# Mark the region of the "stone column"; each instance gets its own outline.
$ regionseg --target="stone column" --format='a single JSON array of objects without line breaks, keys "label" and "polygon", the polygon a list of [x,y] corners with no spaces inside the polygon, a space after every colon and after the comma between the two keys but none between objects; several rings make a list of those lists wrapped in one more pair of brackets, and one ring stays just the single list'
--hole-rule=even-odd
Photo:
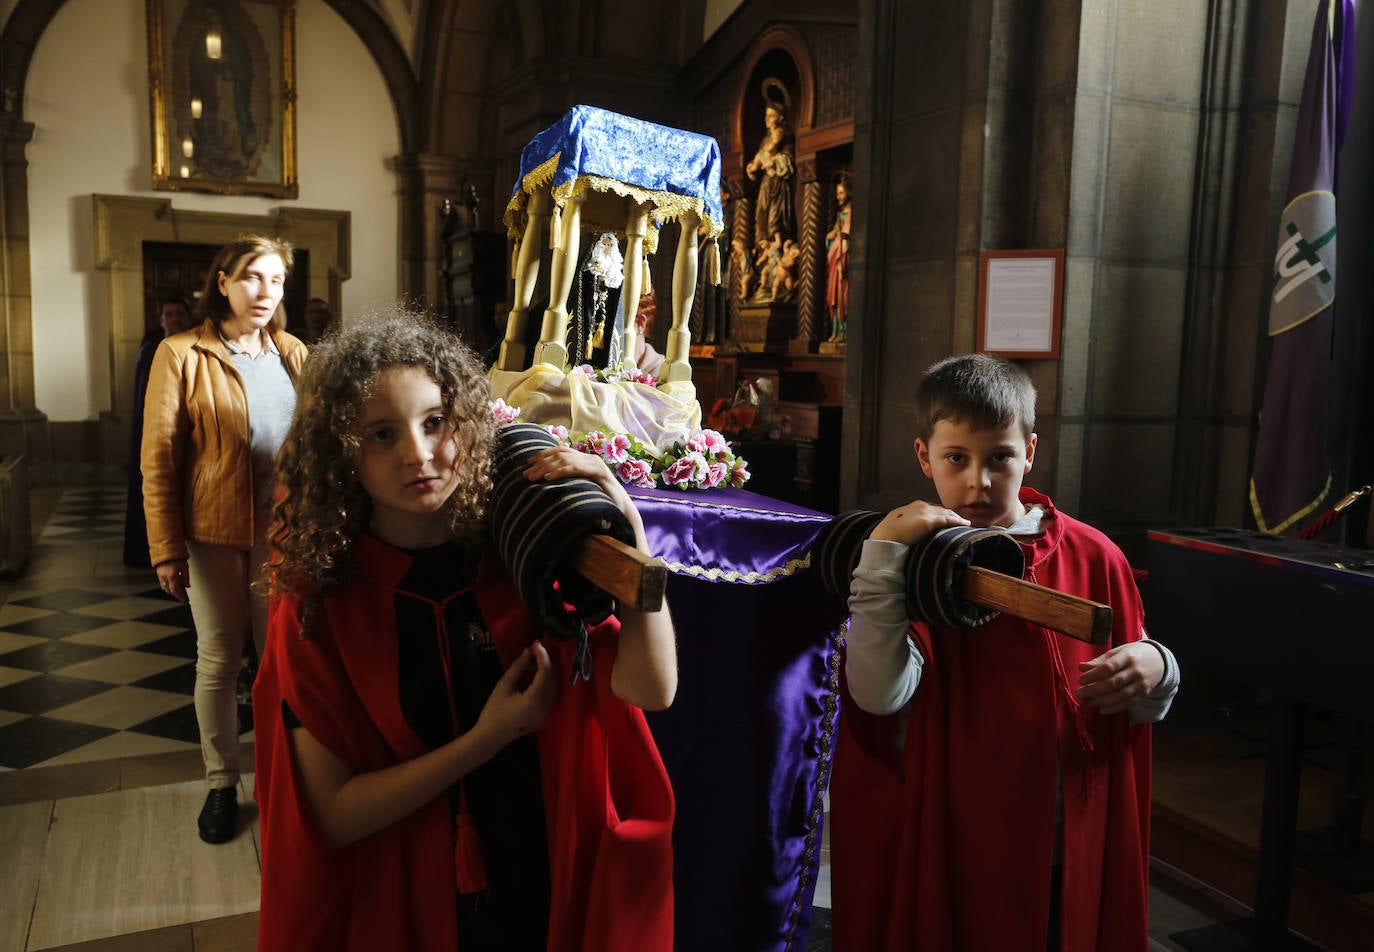
[{"label": "stone column", "polygon": [[401,186],[401,294],[416,299],[431,310],[442,307],[444,299],[441,284],[444,255],[439,238],[442,225],[442,205],[445,198],[458,200],[461,161],[456,157],[428,154],[401,154],[394,159]]},{"label": "stone column", "polygon": [[805,353],[814,349],[813,342],[829,335],[824,302],[826,289],[824,264],[825,204],[822,182],[818,181],[816,156],[812,154],[799,159],[797,167],[801,189],[798,222],[801,255],[798,262],[797,311],[797,327],[792,350]]},{"label": "stone column", "polygon": [[35,404],[26,146],[32,138],[34,126],[8,113],[0,117],[0,249],[0,366],[0,454],[26,453],[36,482],[43,480],[48,460],[46,417]]}]

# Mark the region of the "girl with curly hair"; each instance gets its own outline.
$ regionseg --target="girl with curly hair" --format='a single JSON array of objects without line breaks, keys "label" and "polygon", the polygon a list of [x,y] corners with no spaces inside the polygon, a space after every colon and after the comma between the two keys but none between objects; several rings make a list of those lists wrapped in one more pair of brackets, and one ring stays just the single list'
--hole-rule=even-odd
[{"label": "girl with curly hair", "polygon": [[[671,949],[671,790],[640,708],[665,708],[677,690],[674,633],[668,613],[622,610],[589,635],[597,650],[591,683],[559,688],[571,666],[571,643],[545,642],[495,552],[485,543],[495,429],[484,376],[474,355],[456,337],[414,314],[399,311],[328,336],[313,352],[302,376],[296,414],[278,460],[279,492],[271,538],[277,551],[268,569],[272,594],[268,647],[254,691],[262,855],[259,949]],[[599,459],[559,447],[538,453],[524,473],[533,482],[580,476],[595,480],[629,521],[644,551],[643,523],[624,489]],[[616,811],[657,816],[635,836]],[[617,786],[626,757],[631,787]]]}]

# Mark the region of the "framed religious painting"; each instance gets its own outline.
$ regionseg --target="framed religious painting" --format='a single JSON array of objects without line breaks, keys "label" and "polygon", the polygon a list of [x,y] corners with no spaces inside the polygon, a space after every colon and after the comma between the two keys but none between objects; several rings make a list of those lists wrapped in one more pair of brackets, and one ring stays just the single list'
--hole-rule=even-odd
[{"label": "framed religious painting", "polygon": [[153,155],[153,188],[158,189],[297,198],[294,51],[294,0],[146,0]]},{"label": "framed religious painting", "polygon": [[978,350],[1010,358],[1058,358],[1060,350],[1064,269],[1064,249],[983,250],[980,255],[979,314],[976,345]]}]

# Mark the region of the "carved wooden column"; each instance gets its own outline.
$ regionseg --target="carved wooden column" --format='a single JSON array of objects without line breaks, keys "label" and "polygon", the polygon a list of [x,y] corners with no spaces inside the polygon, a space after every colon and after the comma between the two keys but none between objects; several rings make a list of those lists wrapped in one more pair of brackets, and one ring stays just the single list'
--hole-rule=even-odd
[{"label": "carved wooden column", "polygon": [[672,324],[667,335],[665,360],[660,372],[660,387],[666,388],[669,384],[684,383],[690,385],[692,378],[689,360],[691,342],[689,320],[696,289],[698,270],[698,238],[700,231],[700,218],[695,212],[689,211],[682,214],[679,219],[680,232],[672,283]]},{"label": "carved wooden column", "polygon": [[753,261],[753,202],[744,188],[742,175],[731,176],[727,184],[732,198],[731,231],[729,235],[730,247],[722,250],[728,263],[728,274],[727,278],[731,337],[740,326],[740,306],[749,293],[748,283]]},{"label": "carved wooden column", "polygon": [[693,344],[704,342],[705,299],[710,290],[709,279],[705,268],[700,268],[697,276],[696,289],[688,324]]},{"label": "carved wooden column", "polygon": [[27,453],[37,482],[43,479],[48,453],[46,442],[46,415],[36,408],[35,394],[26,148],[34,132],[33,124],[19,120],[12,112],[0,117],[0,253],[0,355],[0,450],[6,454]]},{"label": "carved wooden column", "polygon": [[824,304],[825,294],[825,203],[822,183],[818,181],[816,155],[810,154],[798,160],[798,177],[801,187],[798,222],[801,256],[798,263],[797,328],[792,350],[802,352],[814,351],[814,342],[827,336],[828,326]]}]

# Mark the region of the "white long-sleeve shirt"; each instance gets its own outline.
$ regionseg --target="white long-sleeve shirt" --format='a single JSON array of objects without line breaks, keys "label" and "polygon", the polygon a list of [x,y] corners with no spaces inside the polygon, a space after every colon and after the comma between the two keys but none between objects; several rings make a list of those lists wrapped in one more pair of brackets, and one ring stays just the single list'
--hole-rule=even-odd
[{"label": "white long-sleeve shirt", "polygon": [[[911,700],[921,679],[924,661],[914,642],[907,635],[909,620],[906,609],[905,574],[904,569],[909,546],[891,541],[865,540],[860,560],[852,578],[849,605],[851,617],[846,639],[847,647],[845,673],[851,697],[860,708],[874,714],[891,714],[901,709]],[[1127,713],[1133,723],[1155,723],[1163,719],[1176,695],[1180,681],[1179,666],[1171,651],[1163,644],[1148,638],[1142,640],[1157,649],[1164,659],[1165,671],[1158,685],[1148,694],[1131,703]],[[1037,506],[1011,528],[1014,535],[1024,526],[1038,532],[1041,511]]]}]

